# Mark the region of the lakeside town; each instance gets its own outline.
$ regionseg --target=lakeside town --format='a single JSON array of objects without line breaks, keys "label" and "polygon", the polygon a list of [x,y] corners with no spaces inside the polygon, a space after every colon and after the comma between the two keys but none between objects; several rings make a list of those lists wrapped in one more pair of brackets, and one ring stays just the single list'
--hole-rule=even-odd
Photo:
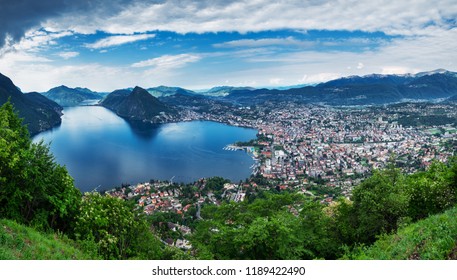
[{"label": "lakeside town", "polygon": [[232,110],[217,110],[213,112],[199,115],[194,113],[193,118],[220,122],[236,126],[250,127],[258,130],[258,138],[248,143],[235,143],[237,147],[241,147],[252,155],[258,163],[253,173],[268,179],[273,179],[293,185],[307,185],[311,181],[318,181],[332,187],[341,187],[346,194],[350,194],[351,187],[356,185],[374,169],[384,168],[391,157],[395,158],[396,165],[408,173],[427,167],[433,160],[444,161],[454,153],[457,136],[457,113],[455,104],[429,103],[408,103],[378,106],[338,107],[310,105],[285,102],[280,104],[267,102],[255,108],[247,107],[239,107]]},{"label": "lakeside town", "polygon": [[113,196],[134,201],[138,209],[148,215],[159,213],[172,213],[174,218],[166,218],[155,226],[164,228],[163,243],[183,249],[189,249],[191,245],[185,236],[192,232],[188,224],[195,219],[200,219],[200,207],[205,204],[219,205],[224,201],[240,202],[262,190],[271,190],[300,192],[326,204],[331,203],[337,196],[342,195],[349,198],[353,187],[357,185],[375,169],[383,169],[390,161],[407,173],[424,169],[434,161],[445,161],[455,153],[457,138],[456,122],[457,118],[456,104],[410,103],[379,106],[351,107],[333,107],[290,103],[278,104],[267,103],[262,106],[252,107],[238,107],[231,110],[220,110],[203,114],[186,112],[186,120],[210,120],[237,126],[251,127],[258,130],[257,138],[247,142],[234,143],[222,148],[228,150],[243,150],[255,159],[252,176],[243,182],[231,182],[222,178],[203,178],[191,184],[186,184],[152,180],[148,182],[124,186],[105,192]]}]

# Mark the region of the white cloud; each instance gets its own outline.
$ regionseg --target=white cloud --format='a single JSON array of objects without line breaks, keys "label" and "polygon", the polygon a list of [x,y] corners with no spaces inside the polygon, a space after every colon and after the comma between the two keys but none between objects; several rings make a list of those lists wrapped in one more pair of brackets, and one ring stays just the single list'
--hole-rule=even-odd
[{"label": "white cloud", "polygon": [[364,64],[360,62],[359,62],[356,68],[359,69],[359,70],[364,68]]},{"label": "white cloud", "polygon": [[149,39],[155,37],[155,34],[139,34],[135,35],[123,35],[111,36],[97,41],[97,42],[89,44],[85,44],[86,48],[97,49],[104,48],[121,45],[134,42],[137,41]]},{"label": "white cloud", "polygon": [[17,43],[12,46],[17,51],[23,51],[36,52],[56,43],[54,40],[60,38],[72,35],[73,33],[70,31],[61,31],[52,33],[43,31],[31,30],[26,32],[25,36]]},{"label": "white cloud", "polygon": [[308,47],[316,44],[314,42],[306,41],[301,41],[294,38],[290,36],[285,38],[275,38],[253,39],[249,39],[235,40],[217,44],[212,45],[215,47],[221,48],[234,47],[253,47],[278,46],[304,46]]},{"label": "white cloud", "polygon": [[383,66],[381,69],[381,74],[403,74],[419,72],[420,71],[416,70],[406,67],[398,66]]},{"label": "white cloud", "polygon": [[1,57],[0,58],[0,69],[4,68],[2,69],[13,67],[13,66],[25,63],[44,63],[51,62],[51,60],[47,58],[40,56],[37,55],[33,53],[29,53],[21,51],[13,51],[11,52],[6,53]]},{"label": "white cloud", "polygon": [[313,74],[309,75],[305,74],[300,80],[297,81],[300,83],[307,84],[311,84],[324,82],[342,77],[341,73],[316,73],[318,74]]},{"label": "white cloud", "polygon": [[188,54],[180,54],[178,55],[166,55],[151,59],[138,62],[131,65],[131,66],[136,68],[141,67],[145,67],[166,68],[179,68],[189,63],[195,62],[200,60],[202,58],[198,55]]},{"label": "white cloud", "polygon": [[58,53],[58,57],[59,56],[66,60],[77,56],[79,55],[79,52],[71,51],[67,52],[62,52]]},{"label": "white cloud", "polygon": [[279,85],[281,83],[282,79],[280,78],[271,78],[269,81],[269,83],[275,85]]},{"label": "white cloud", "polygon": [[298,0],[282,1],[259,0],[253,1],[214,1],[210,0],[190,1],[169,0],[156,3],[144,1],[134,1],[119,12],[111,15],[95,16],[91,13],[74,15],[66,14],[48,21],[45,26],[55,30],[68,29],[83,33],[94,33],[98,30],[114,34],[131,34],[158,30],[173,31],[178,33],[231,32],[235,31],[243,33],[270,30],[292,29],[304,31],[311,30],[338,30],[374,32],[378,31],[395,35],[417,35],[430,34],[429,26],[445,30],[455,26],[454,20],[457,16],[457,7],[454,0],[438,0],[434,1],[418,0],[393,1],[381,0],[367,2],[350,0],[332,1],[302,1]]}]

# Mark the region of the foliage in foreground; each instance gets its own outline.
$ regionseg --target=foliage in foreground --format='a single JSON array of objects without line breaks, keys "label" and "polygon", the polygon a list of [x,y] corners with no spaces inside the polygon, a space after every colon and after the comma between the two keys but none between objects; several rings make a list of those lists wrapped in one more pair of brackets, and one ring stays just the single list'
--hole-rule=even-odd
[{"label": "foliage in foreground", "polygon": [[448,164],[435,162],[428,170],[410,175],[403,175],[399,169],[391,167],[385,170],[376,172],[354,189],[351,203],[342,200],[335,210],[335,231],[342,244],[352,246],[356,244],[372,244],[380,234],[395,233],[399,226],[405,225],[444,211],[457,204],[457,161],[454,157]]},{"label": "foliage in foreground", "polygon": [[419,259],[434,260],[457,259],[457,206],[441,214],[437,214],[403,228],[400,228],[396,234],[380,236],[378,240],[370,247],[359,247],[344,257],[354,259],[364,259],[387,260],[397,259],[401,260],[408,259]]},{"label": "foliage in foreground", "polygon": [[7,102],[0,109],[0,217],[10,219],[45,230],[54,230],[67,231],[78,208],[81,196],[79,190],[73,186],[73,180],[69,175],[66,169],[56,163],[48,147],[42,143],[35,144],[31,142],[26,127],[22,125],[22,121],[15,112],[11,104]]},{"label": "foliage in foreground", "polygon": [[266,193],[264,198],[259,198],[250,203],[246,201],[242,203],[227,203],[220,206],[206,206],[202,212],[203,221],[199,222],[192,240],[200,258],[217,259],[311,259],[319,257],[333,258],[338,246],[329,237],[329,218],[324,214],[322,205],[308,200],[302,195],[285,193],[281,194],[272,194]]},{"label": "foliage in foreground", "polygon": [[93,246],[104,259],[127,259],[131,258],[146,259],[156,259],[160,258],[161,245],[159,240],[153,235],[144,218],[140,213],[133,211],[125,201],[111,196],[103,196],[95,192],[85,194],[82,200],[79,216],[78,214],[74,228],[74,234],[77,240],[84,244]]},{"label": "foliage in foreground", "polygon": [[[343,257],[345,251],[360,248],[360,244],[368,246],[384,236],[396,233],[398,229],[453,207],[457,202],[457,168],[457,163],[455,157],[448,164],[435,163],[426,171],[408,175],[403,174],[392,166],[385,170],[375,171],[373,175],[354,189],[351,201],[344,199],[325,207],[318,202],[299,194],[281,193],[277,194],[265,193],[255,199],[238,203],[224,203],[220,206],[207,206],[202,209],[203,220],[197,222],[192,241],[198,257],[212,259],[334,259]],[[447,229],[442,228],[442,233],[456,243],[456,237],[448,234]],[[448,217],[457,223],[457,218],[450,216]],[[423,257],[435,257],[430,254]]]}]

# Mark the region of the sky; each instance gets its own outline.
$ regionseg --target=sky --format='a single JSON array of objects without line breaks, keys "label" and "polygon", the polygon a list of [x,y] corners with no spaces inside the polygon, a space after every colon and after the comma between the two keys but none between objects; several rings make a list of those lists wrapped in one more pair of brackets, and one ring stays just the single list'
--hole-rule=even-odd
[{"label": "sky", "polygon": [[86,87],[96,91],[110,92],[116,89],[138,86],[146,88],[162,85],[175,86],[196,90],[220,86],[276,87],[317,83],[350,75],[414,73],[442,68],[457,71],[457,4],[455,0],[372,1],[349,0],[327,1],[316,0],[284,1],[249,0],[245,1],[213,0],[188,1],[174,0],[79,0],[0,0],[0,73],[10,77],[23,92],[37,91],[42,92],[63,84],[72,87]]}]

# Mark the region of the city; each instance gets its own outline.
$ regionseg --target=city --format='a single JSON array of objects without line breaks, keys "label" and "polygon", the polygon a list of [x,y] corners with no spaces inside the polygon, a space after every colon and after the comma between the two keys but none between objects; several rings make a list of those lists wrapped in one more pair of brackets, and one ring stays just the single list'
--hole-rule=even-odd
[{"label": "city", "polygon": [[[335,107],[289,103],[274,104],[267,102],[261,106],[218,109],[210,113],[198,114],[191,110],[185,111],[186,121],[195,120],[207,120],[221,122],[237,126],[251,127],[258,130],[257,138],[245,143],[239,142],[224,148],[231,150],[243,150],[255,159],[252,176],[243,182],[230,182],[221,178],[202,179],[192,184],[181,184],[165,181],[154,181],[119,187],[106,192],[112,196],[135,201],[138,208],[148,215],[159,212],[174,213],[182,218],[167,222],[170,231],[179,233],[174,239],[165,234],[164,242],[186,250],[191,248],[186,237],[191,231],[190,227],[178,223],[195,218],[201,205],[206,204],[220,205],[224,201],[239,202],[260,190],[276,189],[302,193],[329,206],[340,194],[350,199],[352,189],[372,174],[373,169],[384,169],[390,162],[407,173],[423,170],[434,161],[444,162],[455,153],[457,140],[457,109],[455,104],[423,103],[407,103],[377,106],[353,107]],[[219,179],[219,185],[224,184],[222,189],[211,187],[206,182]],[[439,120],[451,120],[450,123],[435,124],[433,116],[439,116]],[[410,125],[408,117],[418,115],[414,118],[420,125]]]}]

